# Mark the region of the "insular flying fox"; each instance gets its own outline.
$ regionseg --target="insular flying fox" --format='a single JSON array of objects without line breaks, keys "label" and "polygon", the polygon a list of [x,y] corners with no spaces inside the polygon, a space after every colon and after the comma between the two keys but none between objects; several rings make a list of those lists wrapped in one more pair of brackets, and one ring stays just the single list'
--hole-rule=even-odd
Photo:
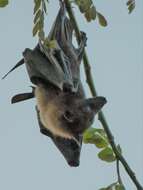
[{"label": "insular flying fox", "polygon": [[33,89],[31,93],[25,93],[16,95],[12,99],[12,103],[14,103],[35,97],[36,99],[36,109],[41,133],[50,137],[57,147],[61,152],[67,161],[70,166],[79,166],[79,161],[83,134],[86,129],[90,127],[93,122],[95,114],[103,107],[107,100],[103,97],[86,98],[85,96],[80,77],[80,64],[83,56],[84,48],[85,47],[87,38],[84,32],[81,32],[81,39],[79,47],[75,48],[72,42],[73,32],[73,28],[70,20],[66,15],[66,10],[64,2],[61,1],[60,9],[54,23],[52,28],[48,36],[49,41],[54,39],[56,43],[56,47],[52,48],[43,46],[45,45],[40,40],[38,44],[33,50],[26,48],[23,54],[24,58],[17,63],[8,73],[9,73],[24,63],[25,63],[30,80],[34,85]]}]

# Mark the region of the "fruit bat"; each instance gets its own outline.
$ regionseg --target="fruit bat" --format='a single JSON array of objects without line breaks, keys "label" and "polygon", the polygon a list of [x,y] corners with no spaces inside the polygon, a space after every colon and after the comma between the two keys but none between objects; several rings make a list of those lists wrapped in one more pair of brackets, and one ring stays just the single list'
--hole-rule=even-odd
[{"label": "fruit bat", "polygon": [[32,88],[32,92],[15,95],[12,99],[12,103],[18,102],[36,97],[36,111],[41,133],[51,138],[55,145],[59,149],[69,165],[74,167],[79,166],[80,155],[82,144],[83,132],[90,127],[93,122],[95,114],[102,108],[106,101],[105,97],[95,97],[86,99],[80,77],[80,65],[87,39],[85,33],[81,31],[81,40],[78,48],[75,48],[72,42],[73,34],[73,28],[70,20],[66,15],[66,9],[64,4],[61,0],[60,9],[48,37],[48,41],[55,40],[55,47],[48,47],[44,45],[42,41],[39,41],[38,45],[32,50],[27,47],[23,53],[24,58],[17,63],[3,78],[4,78],[12,71],[21,65],[25,63],[30,80],[34,85]]}]

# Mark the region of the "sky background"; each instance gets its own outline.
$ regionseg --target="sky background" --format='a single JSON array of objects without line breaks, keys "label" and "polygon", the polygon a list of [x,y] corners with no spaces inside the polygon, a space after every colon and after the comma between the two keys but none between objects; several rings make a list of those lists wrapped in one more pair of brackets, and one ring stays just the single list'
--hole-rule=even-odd
[{"label": "sky background", "polygon": [[[87,49],[92,67],[92,73],[94,77],[94,81],[99,95],[105,96],[109,100],[103,110],[112,131],[115,137],[115,141],[121,145],[125,157],[136,174],[139,180],[143,185],[143,116],[143,58],[142,54],[143,50],[143,0],[138,0],[135,11],[130,16],[128,13],[125,0],[111,1],[96,0],[96,8],[108,19],[108,27],[104,28],[93,22],[88,24],[78,11],[76,14],[80,28],[87,33],[88,38]],[[83,145],[80,166],[77,168],[70,168],[62,156],[53,144],[49,138],[40,134],[36,116],[34,99],[29,101],[13,105],[10,104],[11,97],[17,93],[30,91],[30,83],[24,66],[16,70],[4,80],[0,81],[0,144],[0,189],[5,190],[44,190],[48,189],[57,190],[69,190],[78,189],[85,190],[92,189],[97,190],[102,187],[109,185],[116,180],[115,163],[111,164],[106,163],[98,159],[97,154],[100,151],[93,145]],[[25,1],[15,0],[10,2],[9,6],[0,10],[0,59],[1,65],[0,74],[0,78],[16,63],[22,58],[22,53],[25,48],[32,48],[37,44],[37,39],[32,37],[33,17],[33,1]],[[56,15],[59,7],[58,1],[50,1],[48,11],[48,17],[45,24],[45,30],[47,34]],[[123,180],[127,190],[135,190],[135,187],[121,166]],[[81,70],[84,85],[88,98],[90,94],[86,84],[83,70]],[[93,127],[99,127],[100,125],[96,119]]]}]

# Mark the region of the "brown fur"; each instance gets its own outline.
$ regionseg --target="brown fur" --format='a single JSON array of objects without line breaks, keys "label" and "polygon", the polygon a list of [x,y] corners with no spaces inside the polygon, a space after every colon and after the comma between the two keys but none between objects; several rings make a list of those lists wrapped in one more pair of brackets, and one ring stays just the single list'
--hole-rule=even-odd
[{"label": "brown fur", "polygon": [[36,96],[38,110],[40,111],[40,119],[44,126],[46,128],[56,136],[60,136],[61,137],[70,139],[74,139],[73,134],[68,131],[61,126],[60,119],[61,115],[63,114],[61,109],[59,109],[60,104],[59,106],[58,102],[54,102],[56,101],[54,97],[48,95],[45,89],[42,85],[40,85],[36,87],[35,92],[35,98]]}]

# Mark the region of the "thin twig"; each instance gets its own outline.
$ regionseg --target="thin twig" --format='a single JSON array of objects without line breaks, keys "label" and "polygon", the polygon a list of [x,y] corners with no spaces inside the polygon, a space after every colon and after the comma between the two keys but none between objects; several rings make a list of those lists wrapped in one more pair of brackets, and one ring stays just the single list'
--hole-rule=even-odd
[{"label": "thin twig", "polygon": [[116,167],[117,171],[118,179],[119,184],[123,184],[122,181],[120,173],[119,160],[117,158],[116,163]]},{"label": "thin twig", "polygon": [[[128,174],[137,188],[137,190],[143,190],[143,188],[136,178],[135,174],[132,170],[123,156],[118,150],[116,145],[114,141],[114,138],[111,132],[107,123],[104,115],[102,111],[99,114],[99,119],[102,124],[105,131],[109,140],[111,146],[115,154],[117,159],[121,162],[125,169]],[[83,60],[84,64],[84,68],[86,77],[86,82],[87,80],[88,85],[93,96],[97,96],[97,93],[94,84],[91,72],[91,70],[88,58],[85,50]],[[68,13],[72,23],[74,27],[75,32],[78,44],[79,42],[80,44],[80,31],[74,15],[73,11],[71,7],[71,2],[70,4],[69,0],[64,0],[66,7]]]},{"label": "thin twig", "polygon": [[111,146],[115,154],[117,159],[120,160],[120,161],[124,167],[126,171],[136,186],[138,190],[143,190],[143,188],[137,179],[135,174],[132,170],[123,156],[118,150],[114,140],[114,138],[112,134],[105,118],[103,112],[100,112],[98,117],[100,121],[101,122],[104,129],[106,133],[109,140]]}]

